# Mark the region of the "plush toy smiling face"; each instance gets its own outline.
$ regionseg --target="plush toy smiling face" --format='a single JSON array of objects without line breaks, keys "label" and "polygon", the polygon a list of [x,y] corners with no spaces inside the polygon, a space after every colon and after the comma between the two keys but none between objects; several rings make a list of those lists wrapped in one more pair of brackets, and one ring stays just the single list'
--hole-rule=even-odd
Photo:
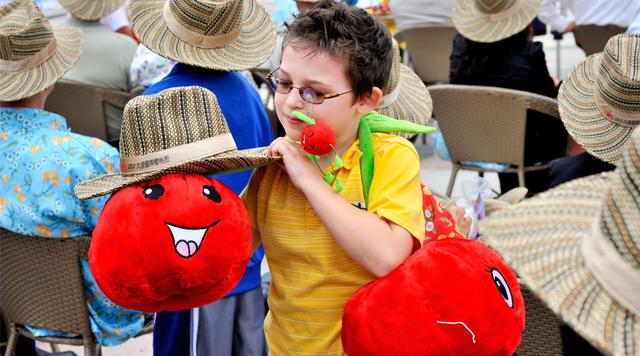
[{"label": "plush toy smiling face", "polygon": [[110,300],[124,307],[151,312],[192,308],[213,302],[228,293],[242,277],[250,257],[251,235],[246,211],[239,197],[220,181],[193,174],[170,174],[157,179],[124,188],[114,194],[106,204],[93,235],[89,256],[91,268],[100,288]]}]

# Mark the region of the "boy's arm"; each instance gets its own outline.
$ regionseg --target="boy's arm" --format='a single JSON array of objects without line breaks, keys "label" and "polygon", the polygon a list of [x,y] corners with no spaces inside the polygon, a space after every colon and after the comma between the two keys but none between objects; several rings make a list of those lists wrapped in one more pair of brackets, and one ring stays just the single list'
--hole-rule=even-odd
[{"label": "boy's arm", "polygon": [[410,255],[414,245],[413,238],[409,232],[399,225],[382,219],[376,215],[357,208],[348,202],[323,181],[319,179],[303,185],[302,190],[320,218],[342,249],[355,261],[376,277],[382,277],[386,275],[403,262]]}]

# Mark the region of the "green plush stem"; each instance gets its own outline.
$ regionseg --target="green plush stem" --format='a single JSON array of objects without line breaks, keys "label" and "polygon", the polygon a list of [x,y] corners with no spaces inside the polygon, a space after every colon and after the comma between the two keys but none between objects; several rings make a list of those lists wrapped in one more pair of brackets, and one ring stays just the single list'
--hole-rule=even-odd
[{"label": "green plush stem", "polygon": [[300,120],[308,124],[309,125],[315,125],[315,120],[308,116],[300,112],[296,111],[292,111],[292,114],[295,118]]},{"label": "green plush stem", "polygon": [[366,121],[369,127],[371,132],[381,132],[388,133],[399,132],[416,134],[423,133],[434,133],[436,130],[432,127],[420,125],[404,120],[400,120],[380,114],[374,110],[369,112],[360,119]]},{"label": "green plush stem", "polygon": [[358,133],[360,148],[362,155],[360,159],[361,171],[361,177],[363,188],[363,192],[366,206],[369,207],[369,193],[373,177],[374,165],[374,161],[373,142],[370,129],[364,115],[360,120],[358,129]]}]

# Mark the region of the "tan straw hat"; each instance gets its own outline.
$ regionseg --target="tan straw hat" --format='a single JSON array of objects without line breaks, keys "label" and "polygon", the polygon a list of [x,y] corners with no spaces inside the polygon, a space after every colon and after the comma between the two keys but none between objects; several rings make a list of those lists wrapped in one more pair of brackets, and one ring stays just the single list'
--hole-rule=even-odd
[{"label": "tan straw hat", "polygon": [[58,0],[63,7],[75,17],[80,18],[78,19],[89,21],[98,20],[112,13],[126,2],[123,0]]},{"label": "tan straw hat", "polygon": [[[433,106],[431,97],[426,87],[420,78],[408,67],[401,63],[401,58],[398,43],[394,38],[393,43],[393,59],[390,76],[389,80],[383,89],[383,97],[380,106],[375,110],[380,113],[394,118],[409,121],[421,125],[427,125],[431,118]],[[412,134],[402,133],[397,133],[407,138],[413,136]]]},{"label": "tan straw hat", "polygon": [[492,43],[505,39],[522,31],[531,23],[536,16],[543,0],[457,0],[453,9],[453,21],[454,25],[460,34],[469,39],[478,42]]},{"label": "tan straw hat", "polygon": [[83,48],[83,36],[80,30],[72,28],[58,28],[52,29],[49,23],[32,0],[15,0],[0,7],[0,101],[14,101],[30,97],[43,91],[53,84],[68,71],[81,55]]},{"label": "tan straw hat", "polygon": [[503,256],[525,282],[554,311],[576,331],[605,353],[616,355],[640,355],[640,130],[636,128],[616,171],[574,180],[519,204],[512,209],[500,211],[481,224],[482,239]]},{"label": "tan straw hat", "polygon": [[253,68],[265,62],[271,55],[275,44],[276,32],[270,16],[255,0],[132,0],[129,7],[131,21],[134,32],[141,42],[151,50],[165,57],[181,63],[218,70],[231,71],[239,71]]},{"label": "tan straw hat", "polygon": [[568,132],[585,150],[602,160],[614,163],[621,157],[626,143],[636,125],[640,124],[640,52],[640,35],[628,34],[620,34],[608,40],[603,53],[594,54],[576,66],[561,85],[558,96],[560,116]]},{"label": "tan straw hat", "polygon": [[120,144],[120,174],[107,174],[84,182],[75,186],[75,193],[81,200],[107,194],[129,185],[158,177],[165,174],[179,172],[205,174],[210,174],[234,170],[240,170],[265,165],[279,158],[269,157],[262,153],[267,147],[242,150],[238,150],[214,94],[205,88],[194,86],[168,89],[153,95],[135,97],[126,105],[123,116]]}]

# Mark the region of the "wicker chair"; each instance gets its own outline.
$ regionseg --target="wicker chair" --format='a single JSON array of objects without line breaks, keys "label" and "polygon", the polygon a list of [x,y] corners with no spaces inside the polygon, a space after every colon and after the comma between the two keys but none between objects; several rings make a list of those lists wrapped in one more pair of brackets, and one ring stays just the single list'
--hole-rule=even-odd
[{"label": "wicker chair", "polygon": [[602,26],[598,25],[579,25],[581,26],[576,26],[573,32],[575,37],[576,44],[584,51],[587,56],[603,51],[607,41],[612,37],[618,34],[626,32],[625,28],[614,25],[606,25]]},{"label": "wicker chair", "polygon": [[560,330],[561,321],[554,312],[549,309],[523,282],[521,285],[526,311],[526,325],[523,333],[521,342],[516,352],[518,356],[536,355],[559,356],[563,355],[562,340]]},{"label": "wicker chair", "polygon": [[427,25],[429,26],[408,29],[403,31],[396,36],[405,40],[407,44],[407,48],[416,73],[426,84],[444,83],[448,83],[449,79],[449,72],[450,64],[449,60],[453,46],[453,40],[457,32],[453,25]]},{"label": "wicker chair", "polygon": [[[101,348],[91,331],[84,291],[79,258],[87,255],[91,238],[81,237],[72,239],[64,238],[45,238],[20,235],[0,228],[0,294],[0,309],[7,326],[9,335],[6,356],[14,356],[18,333],[32,339],[53,344],[84,345],[85,355],[100,355]],[[47,337],[36,338],[22,325],[29,325],[81,335],[74,338]],[[150,321],[139,335],[152,331],[152,325]]]},{"label": "wicker chair", "polygon": [[[118,109],[123,109],[128,101],[133,97],[139,93],[139,91],[129,93],[101,87],[63,80],[59,80],[56,84],[54,89],[47,99],[45,106],[45,110],[58,114],[64,117],[73,132],[106,140],[107,138],[107,129],[105,107],[108,105]],[[82,103],[82,105],[77,105],[77,103]]]},{"label": "wicker chair", "polygon": [[527,92],[493,87],[446,84],[429,87],[434,106],[434,114],[447,144],[453,167],[446,194],[450,197],[458,171],[462,169],[484,172],[489,170],[463,164],[464,161],[478,161],[508,163],[514,166],[503,171],[509,173],[517,173],[520,187],[525,187],[525,172],[549,168],[549,164],[538,164],[534,166],[525,166],[524,160],[525,134],[527,110],[535,110],[559,119],[557,100]]}]

